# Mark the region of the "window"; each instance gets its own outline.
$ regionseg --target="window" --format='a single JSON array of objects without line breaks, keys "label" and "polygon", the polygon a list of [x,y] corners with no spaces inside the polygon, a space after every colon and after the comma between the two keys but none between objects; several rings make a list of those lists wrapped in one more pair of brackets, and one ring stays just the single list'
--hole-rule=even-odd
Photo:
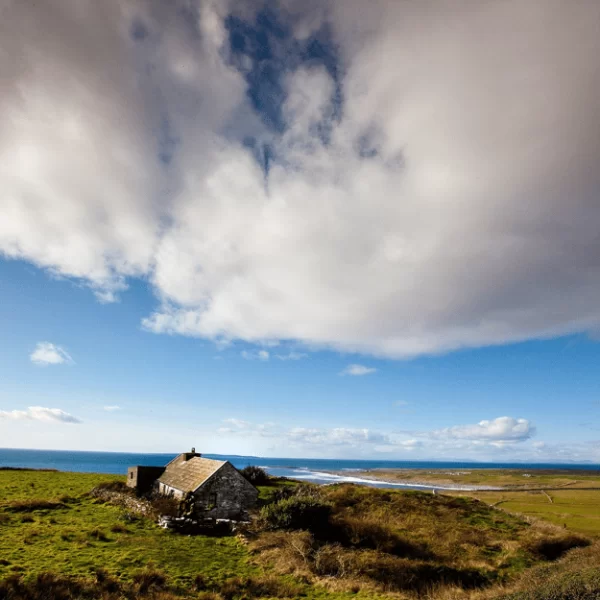
[{"label": "window", "polygon": [[130,479],[133,479],[134,475],[134,474],[132,471],[130,474]]},{"label": "window", "polygon": [[218,505],[217,504],[217,494],[215,493],[210,493],[209,496],[209,505],[214,506]]}]

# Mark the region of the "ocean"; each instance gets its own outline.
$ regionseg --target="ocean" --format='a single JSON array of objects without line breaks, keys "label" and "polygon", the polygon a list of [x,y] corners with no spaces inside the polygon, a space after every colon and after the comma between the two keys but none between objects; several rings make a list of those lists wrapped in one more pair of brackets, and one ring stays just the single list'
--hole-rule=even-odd
[{"label": "ocean", "polygon": [[[369,480],[356,475],[358,471],[377,469],[440,469],[461,470],[493,468],[514,468],[530,470],[549,469],[588,470],[600,470],[599,464],[546,463],[499,463],[415,461],[361,460],[269,458],[205,454],[207,458],[229,461],[238,468],[254,465],[262,467],[274,476],[283,476],[314,483],[324,484],[349,482],[383,488],[405,488],[431,490],[432,487]],[[176,454],[150,454],[103,452],[6,449],[0,449],[0,467],[18,467],[38,469],[53,469],[64,471],[115,474],[126,474],[128,465],[150,465],[163,466],[173,458]]]}]

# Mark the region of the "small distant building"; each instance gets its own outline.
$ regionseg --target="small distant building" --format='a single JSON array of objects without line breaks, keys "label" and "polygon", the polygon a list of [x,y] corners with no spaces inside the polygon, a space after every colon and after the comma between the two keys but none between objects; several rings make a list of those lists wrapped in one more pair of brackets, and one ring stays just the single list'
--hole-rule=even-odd
[{"label": "small distant building", "polygon": [[199,516],[211,518],[241,518],[258,500],[258,490],[244,478],[242,474],[228,461],[221,461],[204,458],[192,448],[191,452],[181,454],[163,467],[152,467],[138,466],[128,468],[127,485],[142,493],[153,491],[165,496],[179,499],[186,504],[187,510]]}]

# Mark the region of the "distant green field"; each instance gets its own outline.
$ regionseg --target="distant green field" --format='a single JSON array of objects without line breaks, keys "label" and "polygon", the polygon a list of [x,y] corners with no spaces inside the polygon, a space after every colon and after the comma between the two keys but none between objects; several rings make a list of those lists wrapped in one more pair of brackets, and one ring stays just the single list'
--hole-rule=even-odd
[{"label": "distant green field", "polygon": [[[508,491],[504,492],[458,492],[454,495],[466,495],[475,497],[489,504],[493,504],[506,511],[522,514],[546,520],[556,525],[564,527],[569,530],[594,536],[600,536],[600,490],[583,490],[570,488],[559,490],[548,490],[546,494],[539,492]],[[548,496],[552,499],[551,503]]]},{"label": "distant green field", "polygon": [[435,485],[461,485],[494,486],[512,488],[533,488],[556,487],[578,488],[585,487],[600,487],[600,471],[553,470],[495,469],[406,469],[381,470],[375,470],[360,472],[363,476],[392,481],[420,482]]}]

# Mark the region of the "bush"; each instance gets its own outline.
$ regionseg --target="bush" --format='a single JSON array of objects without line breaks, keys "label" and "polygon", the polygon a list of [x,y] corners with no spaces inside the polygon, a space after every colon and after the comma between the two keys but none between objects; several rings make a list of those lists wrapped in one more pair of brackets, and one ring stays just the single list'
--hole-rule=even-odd
[{"label": "bush", "polygon": [[303,589],[301,585],[287,580],[271,576],[264,576],[262,577],[236,577],[228,579],[223,583],[219,591],[221,596],[227,600],[232,600],[239,597],[254,598],[261,598],[265,597],[274,598],[296,598],[302,595]]},{"label": "bush", "polygon": [[161,590],[166,588],[166,577],[162,572],[148,569],[135,575],[133,579],[137,587],[140,594],[146,594],[151,590]]},{"label": "bush", "polygon": [[153,510],[156,516],[163,516],[176,517],[180,516],[181,508],[181,503],[174,498],[159,495],[155,497],[150,501]]},{"label": "bush", "polygon": [[248,466],[243,469],[240,472],[248,482],[255,486],[263,486],[271,484],[270,477],[264,469],[257,466]]},{"label": "bush", "polygon": [[125,493],[132,493],[132,489],[128,487],[126,483],[122,481],[111,481],[103,482],[97,485],[92,491],[105,491]]},{"label": "bush", "polygon": [[89,537],[90,537],[95,540],[104,542],[108,541],[108,538],[104,532],[98,528],[95,528],[88,533]]},{"label": "bush", "polygon": [[53,510],[67,508],[62,502],[56,502],[39,499],[35,499],[31,500],[27,500],[14,502],[4,509],[9,512],[22,512],[27,513],[39,510]]},{"label": "bush", "polygon": [[527,544],[527,550],[541,559],[551,561],[556,560],[563,556],[566,552],[574,548],[589,546],[591,542],[587,539],[581,536],[572,534],[567,536],[543,538],[533,540]]},{"label": "bush", "polygon": [[[34,578],[24,578],[18,574],[12,575],[0,581],[0,598],[11,600],[119,600],[147,597],[153,600],[175,600],[182,597],[169,593],[165,577],[161,572],[147,570],[136,575],[133,584],[122,582],[112,576],[103,569],[96,569],[94,580],[87,580],[63,576],[52,573],[43,573]],[[214,600],[209,596],[205,596],[205,600]],[[215,600],[220,597],[214,596]]]},{"label": "bush", "polygon": [[547,580],[539,585],[531,585],[529,589],[524,590],[497,598],[497,600],[598,600],[600,597],[600,568],[593,568],[580,571],[563,574],[554,577],[550,576]]},{"label": "bush", "polygon": [[330,528],[329,521],[332,509],[331,505],[318,499],[301,497],[291,497],[263,507],[260,512],[259,525],[265,529],[270,530],[284,529],[291,530],[305,529],[312,532],[317,536],[325,534]]},{"label": "bush", "polygon": [[367,549],[371,549],[401,557],[428,559],[434,558],[428,549],[425,544],[412,542],[402,538],[389,528],[368,518],[345,517],[336,521],[339,531],[338,541],[346,545]]}]

